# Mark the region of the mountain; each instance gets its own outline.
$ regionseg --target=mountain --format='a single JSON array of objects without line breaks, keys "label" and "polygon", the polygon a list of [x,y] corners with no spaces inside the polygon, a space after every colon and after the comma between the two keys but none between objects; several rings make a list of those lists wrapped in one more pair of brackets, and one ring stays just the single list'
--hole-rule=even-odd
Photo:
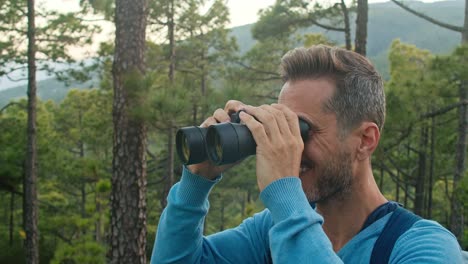
[{"label": "mountain", "polygon": [[[427,49],[436,54],[449,54],[461,41],[461,34],[435,25],[413,15],[391,2],[369,4],[368,42],[367,40],[367,55],[374,63],[379,71],[387,79],[389,74],[387,57],[389,47],[393,40],[398,38],[405,43],[413,44],[422,49]],[[445,1],[430,3],[425,3],[417,1],[403,1],[408,5],[414,9],[446,23],[460,26],[463,25],[464,13],[464,0],[456,0],[454,1]],[[237,39],[241,54],[247,51],[256,43],[250,33],[253,24],[250,24],[232,29],[232,33]],[[344,45],[344,35],[342,32],[330,31],[325,30],[316,26],[313,26],[308,28],[299,30],[299,34],[312,33],[321,33],[327,36],[331,40],[341,45]],[[354,36],[355,26],[355,16],[350,17],[352,36]]]},{"label": "mountain", "polygon": [[[461,42],[461,34],[432,24],[405,11],[391,2],[380,3],[370,4],[369,9],[368,37],[367,54],[385,78],[389,76],[387,53],[392,40],[399,38],[402,42],[413,44],[422,49],[427,49],[436,54],[448,54]],[[453,25],[463,25],[464,13],[464,0],[459,0],[428,3],[416,1],[404,1],[408,5],[417,10],[437,19]],[[42,100],[52,99],[57,101],[63,99],[69,89],[64,84],[52,79],[38,82],[38,95]],[[252,23],[244,26],[232,28],[231,33],[237,40],[241,55],[249,50],[256,42],[251,35]],[[4,106],[9,100],[24,97],[26,93],[26,86],[23,85],[0,91],[0,108]],[[344,43],[344,33],[328,31],[314,26],[299,31],[299,33],[323,33],[330,39],[340,44]],[[69,87],[74,88],[85,88],[93,85],[89,83],[82,84],[75,83]],[[353,36],[355,17],[351,17]]]},{"label": "mountain", "polygon": [[[44,100],[52,100],[58,102],[65,98],[70,88],[83,89],[97,87],[98,82],[97,78],[83,83],[72,83],[68,86],[54,78],[50,78],[42,81],[37,81],[37,94],[39,99]],[[10,100],[16,100],[21,98],[25,98],[27,93],[27,85],[22,85],[15,87],[11,88],[0,91],[0,109],[7,105]]]}]

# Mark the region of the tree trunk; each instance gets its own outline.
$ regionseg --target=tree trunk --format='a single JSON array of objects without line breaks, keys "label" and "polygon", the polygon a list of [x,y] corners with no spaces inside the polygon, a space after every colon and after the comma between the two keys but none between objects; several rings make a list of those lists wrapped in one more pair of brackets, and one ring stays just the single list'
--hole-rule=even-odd
[{"label": "tree trunk", "polygon": [[168,164],[169,162],[168,171],[169,184],[170,188],[175,183],[174,166],[175,153],[174,148],[174,137],[175,133],[173,125],[171,121],[170,127],[168,130],[168,137],[169,135],[168,144],[168,151],[169,159]]},{"label": "tree trunk", "polygon": [[170,51],[170,56],[169,75],[169,79],[171,84],[173,84],[174,79],[175,75],[176,54],[175,45],[175,24],[174,19],[175,13],[174,15],[175,10],[174,5],[174,0],[170,1],[170,10],[168,15],[169,19],[168,24],[168,32]]},{"label": "tree trunk", "polygon": [[[167,204],[167,200],[166,198],[169,192],[175,181],[174,176],[174,137],[174,125],[169,121],[169,127],[167,130],[167,135],[168,139],[167,146],[168,160],[166,170],[167,176],[164,185],[163,193],[161,203],[162,208],[165,208]],[[168,75],[170,84],[170,88],[174,88],[175,67],[176,63],[175,37],[174,6],[174,2],[173,0],[169,2],[168,24],[168,32],[169,44],[170,56],[169,71]]]},{"label": "tree trunk", "polygon": [[357,13],[356,24],[355,47],[355,52],[356,52],[366,57],[367,30],[368,16],[368,0],[358,0],[357,3]]},{"label": "tree trunk", "polygon": [[[81,181],[80,192],[81,190],[81,217],[84,218],[86,217],[86,182],[84,178]],[[79,145],[79,156],[81,160],[83,160],[85,155],[84,146],[83,140],[80,139],[78,143]],[[81,109],[79,109],[78,115],[78,119],[80,131],[80,134],[82,131],[82,116]],[[85,175],[80,175],[83,176]]]},{"label": "tree trunk", "polygon": [[395,201],[398,202],[399,202],[400,190],[400,170],[397,170],[396,179],[396,183],[395,190],[396,188],[395,197]]},{"label": "tree trunk", "polygon": [[[206,96],[206,75],[207,75],[205,67],[205,59],[206,57],[205,50],[202,50],[201,54],[200,55],[200,60],[201,64],[200,68],[201,74],[201,94],[202,98],[205,98]],[[203,111],[202,114],[204,114]],[[202,36],[203,38],[203,33]]]},{"label": "tree trunk", "polygon": [[241,209],[241,216],[243,220],[245,218],[246,204],[246,194],[242,192],[242,196]]},{"label": "tree trunk", "polygon": [[10,204],[9,227],[9,244],[11,248],[13,245],[14,224],[14,195],[15,195],[12,191],[11,193]]},{"label": "tree trunk", "polygon": [[468,44],[468,0],[465,0],[464,20],[464,24],[462,34],[462,44]]},{"label": "tree trunk", "polygon": [[[404,207],[408,208],[408,204],[409,188],[409,180],[410,180],[407,176],[405,182],[404,180],[405,186],[405,190],[404,203]],[[410,154],[411,142],[408,142],[408,144],[406,154],[406,159],[409,160],[410,158]],[[408,174],[408,171],[407,172]]]},{"label": "tree trunk", "polygon": [[351,39],[351,29],[349,19],[349,13],[346,5],[344,1],[345,0],[341,0],[341,4],[340,5],[342,10],[345,28],[344,35],[345,33],[345,37],[346,49],[348,50],[352,50]]},{"label": "tree trunk", "polygon": [[37,196],[37,171],[36,120],[36,88],[37,90],[35,56],[36,52],[35,33],[35,4],[34,0],[28,0],[28,49],[27,53],[28,61],[28,104],[27,139],[26,170],[24,181],[24,198],[23,202],[24,206],[23,213],[24,228],[26,233],[26,238],[24,242],[25,250],[26,264],[39,263],[38,219]]},{"label": "tree trunk", "polygon": [[381,190],[383,190],[384,174],[384,172],[383,168],[381,168],[380,173],[379,188]]},{"label": "tree trunk", "polygon": [[430,219],[432,218],[432,210],[433,190],[434,180],[435,160],[435,117],[431,117],[431,144],[430,149],[431,147],[430,158],[430,165],[428,193],[429,198],[428,196],[427,214],[427,218]]},{"label": "tree trunk", "polygon": [[145,121],[136,115],[134,110],[141,106],[146,94],[136,91],[135,80],[143,80],[146,68],[144,60],[145,55],[146,23],[148,9],[146,0],[117,0],[115,8],[115,19],[116,31],[114,60],[112,69],[114,85],[113,118],[114,130],[111,208],[110,263],[146,263],[146,187],[147,183],[146,164],[147,132]]},{"label": "tree trunk", "polygon": [[409,185],[407,179],[405,182],[405,189],[404,198],[403,205],[406,209],[408,206],[408,201],[409,189]]},{"label": "tree trunk", "polygon": [[424,195],[425,187],[424,189],[425,184],[426,164],[426,153],[425,153],[427,142],[427,129],[424,125],[421,129],[421,133],[420,144],[421,148],[418,152],[419,156],[419,168],[417,177],[415,185],[415,194],[414,209],[414,213],[418,215],[423,216],[424,212]]},{"label": "tree trunk", "polygon": [[[459,185],[463,176],[464,176],[466,166],[465,162],[466,158],[468,123],[468,113],[466,104],[461,104],[458,110],[459,120],[458,135],[458,139],[456,147],[455,162],[455,170],[453,182],[453,190],[451,206],[451,215],[450,228],[451,230],[457,238],[460,243],[463,239],[464,233],[464,207],[460,195]],[[460,102],[466,102],[468,99],[468,88],[467,90],[468,82],[466,81],[462,81],[459,88],[459,92]]]},{"label": "tree trunk", "polygon": [[170,126],[167,130],[167,145],[168,159],[167,163],[166,168],[167,177],[165,181],[163,193],[161,203],[162,208],[165,208],[167,205],[167,198],[166,198],[170,190],[170,189],[175,182],[174,171],[174,158],[175,160],[174,151],[174,128],[171,123]]},{"label": "tree trunk", "polygon": [[102,211],[101,207],[100,196],[99,192],[96,192],[95,201],[96,208],[97,218],[95,222],[95,241],[97,242],[101,242],[102,240],[102,233],[101,229],[102,223],[101,217],[102,219]]},{"label": "tree trunk", "polygon": [[221,202],[221,209],[220,207],[221,214],[220,218],[221,218],[220,228],[219,230],[220,232],[224,230],[225,228],[225,222],[224,224],[225,218],[225,210],[224,199],[221,197],[220,196]]},{"label": "tree trunk", "polygon": [[198,120],[198,107],[196,103],[194,103],[192,109],[192,125],[197,126],[199,125]]},{"label": "tree trunk", "polygon": [[200,57],[200,60],[202,64],[200,67],[201,73],[201,83],[201,102],[200,117],[203,119],[207,114],[207,104],[206,100],[207,96],[207,78],[208,78],[207,74],[207,70],[205,66],[206,64],[206,58],[207,54],[206,54],[205,50],[203,50]]}]

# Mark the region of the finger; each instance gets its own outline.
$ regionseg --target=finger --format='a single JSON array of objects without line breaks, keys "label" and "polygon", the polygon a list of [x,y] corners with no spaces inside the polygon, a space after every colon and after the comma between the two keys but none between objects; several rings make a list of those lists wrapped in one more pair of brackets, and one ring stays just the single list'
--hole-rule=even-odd
[{"label": "finger", "polygon": [[208,127],[210,126],[218,123],[216,119],[212,116],[208,118],[199,126],[202,127]]},{"label": "finger", "polygon": [[262,124],[251,115],[246,113],[247,112],[241,111],[243,112],[240,112],[239,116],[242,121],[248,128],[252,134],[257,145],[258,146],[264,145],[269,143],[269,140],[267,135]]},{"label": "finger", "polygon": [[286,120],[287,121],[290,133],[295,136],[301,136],[298,117],[297,114],[290,109],[286,106],[281,104],[273,104],[272,107],[279,110],[283,113]]},{"label": "finger", "polygon": [[273,114],[276,120],[281,135],[285,136],[289,136],[292,134],[289,127],[289,124],[286,118],[284,112],[279,109],[273,106],[276,104],[274,104],[266,106],[262,106],[262,108],[269,112]]},{"label": "finger", "polygon": [[213,116],[218,123],[227,122],[231,121],[230,120],[230,116],[228,114],[224,109],[219,108],[214,112]]},{"label": "finger", "polygon": [[259,107],[254,107],[246,106],[245,111],[246,109],[247,113],[255,117],[263,126],[266,133],[271,140],[276,139],[281,136],[281,134],[277,124],[275,116],[271,112],[267,111],[268,107],[268,106],[264,105]]},{"label": "finger", "polygon": [[239,101],[235,100],[229,100],[226,104],[224,110],[228,115],[230,115],[244,109],[245,105],[245,104]]}]

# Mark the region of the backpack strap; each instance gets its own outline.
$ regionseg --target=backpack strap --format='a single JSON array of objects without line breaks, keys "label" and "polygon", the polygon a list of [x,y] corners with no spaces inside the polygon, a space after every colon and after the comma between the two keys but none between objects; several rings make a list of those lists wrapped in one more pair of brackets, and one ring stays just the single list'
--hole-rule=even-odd
[{"label": "backpack strap", "polygon": [[389,262],[390,255],[394,247],[395,243],[401,235],[409,229],[414,223],[418,221],[422,218],[405,209],[402,207],[398,206],[395,210],[386,224],[382,232],[377,240],[374,245],[370,261],[371,264],[380,264]]}]

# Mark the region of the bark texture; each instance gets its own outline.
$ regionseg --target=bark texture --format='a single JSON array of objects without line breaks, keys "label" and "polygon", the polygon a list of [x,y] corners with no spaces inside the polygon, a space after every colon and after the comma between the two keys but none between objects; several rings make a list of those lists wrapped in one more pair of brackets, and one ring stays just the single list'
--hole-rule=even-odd
[{"label": "bark texture", "polygon": [[37,129],[36,126],[36,106],[37,98],[36,91],[37,89],[35,55],[36,51],[35,32],[35,4],[34,0],[28,0],[27,4],[28,8],[28,49],[27,53],[28,61],[28,89],[27,93],[28,99],[28,105],[27,109],[28,113],[27,126],[27,149],[25,169],[24,187],[23,212],[24,230],[25,228],[26,238],[24,242],[25,249],[26,263],[31,264],[35,264],[39,263],[38,221],[37,194],[37,159],[36,136]]},{"label": "bark texture", "polygon": [[364,56],[366,56],[367,33],[368,15],[368,0],[358,0],[357,3],[357,13],[356,24],[355,47],[355,52],[356,52]]},{"label": "bark texture", "polygon": [[115,21],[116,29],[115,48],[113,68],[114,93],[113,112],[114,133],[113,154],[113,166],[111,206],[110,263],[146,263],[146,187],[147,183],[146,164],[147,130],[144,120],[134,113],[140,107],[145,95],[138,88],[134,81],[143,78],[146,68],[144,59],[146,46],[145,48],[147,9],[147,0],[116,0]]}]

